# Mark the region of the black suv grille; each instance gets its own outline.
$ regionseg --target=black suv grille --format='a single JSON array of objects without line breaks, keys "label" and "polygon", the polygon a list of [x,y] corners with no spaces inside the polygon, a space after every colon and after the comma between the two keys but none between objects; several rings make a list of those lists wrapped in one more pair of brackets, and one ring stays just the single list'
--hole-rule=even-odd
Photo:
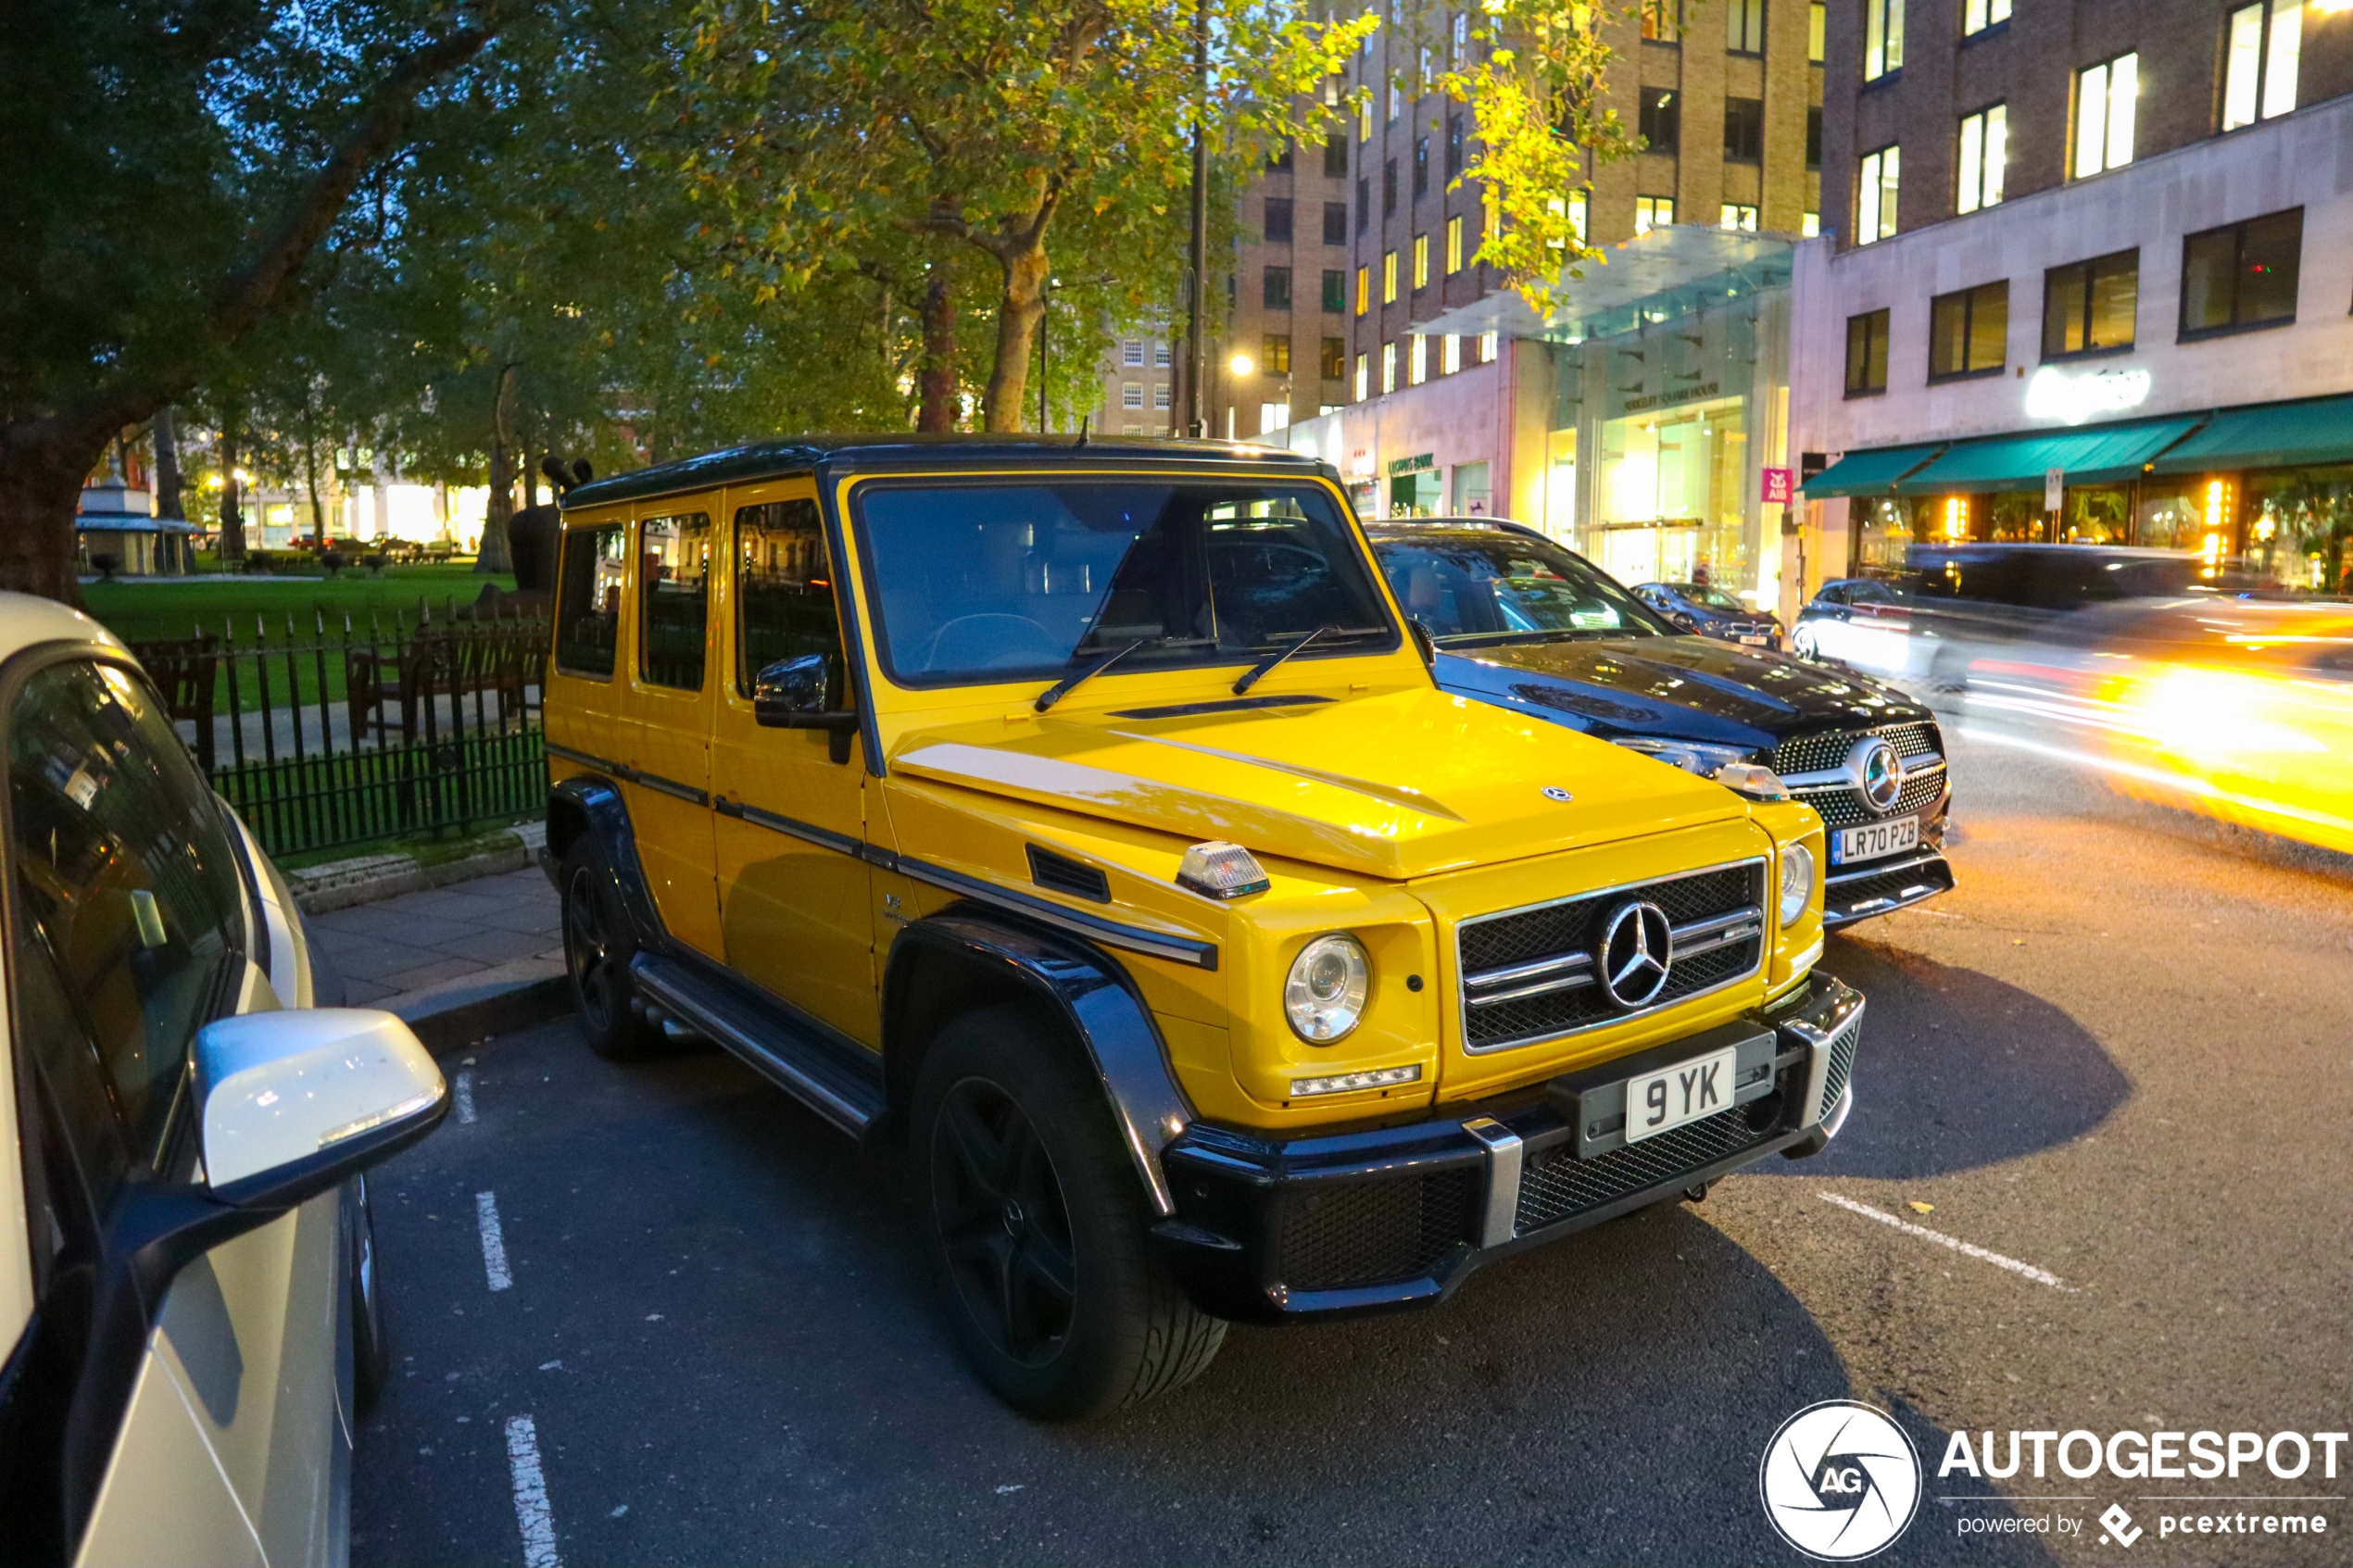
[{"label": "black suv grille", "polygon": [[[1481,1002],[1468,982],[1483,973],[1557,958],[1573,961],[1591,953],[1604,918],[1627,897],[1642,897],[1658,905],[1677,929],[1745,910],[1756,914],[1755,931],[1730,943],[1674,959],[1666,986],[1652,1006],[1664,1007],[1748,973],[1762,961],[1765,868],[1752,863],[1721,868],[1525,910],[1467,921],[1457,927],[1458,967],[1464,979],[1466,1042],[1470,1049],[1484,1049],[1601,1024],[1625,1015],[1592,978],[1590,963],[1548,976],[1568,982],[1563,988]],[[1517,987],[1507,985],[1490,988],[1506,992]]]},{"label": "black suv grille", "polygon": [[[1881,815],[1869,810],[1856,789],[1835,786],[1796,791],[1796,798],[1818,809],[1827,827],[1833,829],[1854,826],[1879,820]],[[1934,804],[1944,789],[1947,772],[1939,767],[1906,778],[1895,805],[1885,816],[1905,815],[1925,810]]]},{"label": "black suv grille", "polygon": [[[1779,1102],[1764,1100],[1732,1109],[1589,1160],[1576,1159],[1573,1139],[1533,1155],[1524,1169],[1516,1218],[1516,1233],[1523,1235],[1728,1159],[1774,1135],[1773,1112],[1759,1110]],[[1761,1129],[1752,1123],[1752,1113],[1762,1116],[1767,1124]]]},{"label": "black suv grille", "polygon": [[1453,1247],[1469,1242],[1472,1201],[1484,1191],[1481,1170],[1466,1167],[1370,1181],[1319,1185],[1291,1206],[1281,1223],[1278,1244],[1278,1278],[1293,1290],[1333,1289],[1424,1278]]},{"label": "black suv grille", "polygon": [[1868,730],[1848,731],[1795,737],[1780,744],[1773,753],[1772,767],[1777,773],[1785,776],[1827,771],[1840,766],[1857,741],[1873,733],[1888,737],[1901,758],[1908,759],[1938,753],[1941,739],[1932,721]]}]

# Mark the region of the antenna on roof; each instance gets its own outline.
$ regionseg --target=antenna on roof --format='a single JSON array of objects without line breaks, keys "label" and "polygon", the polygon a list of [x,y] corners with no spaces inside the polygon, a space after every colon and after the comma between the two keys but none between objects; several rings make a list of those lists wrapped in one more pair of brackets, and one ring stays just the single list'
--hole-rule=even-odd
[{"label": "antenna on roof", "polygon": [[1083,415],[1081,426],[1074,444],[1074,449],[1084,446],[1088,444],[1091,415]]}]

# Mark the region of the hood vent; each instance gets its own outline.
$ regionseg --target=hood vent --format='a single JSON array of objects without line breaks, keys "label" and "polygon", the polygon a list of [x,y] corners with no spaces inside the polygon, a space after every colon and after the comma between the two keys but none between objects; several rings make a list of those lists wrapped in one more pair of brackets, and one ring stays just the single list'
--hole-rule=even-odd
[{"label": "hood vent", "polygon": [[1100,870],[1031,844],[1026,848],[1034,883],[1042,888],[1108,905],[1111,897],[1107,876]]}]

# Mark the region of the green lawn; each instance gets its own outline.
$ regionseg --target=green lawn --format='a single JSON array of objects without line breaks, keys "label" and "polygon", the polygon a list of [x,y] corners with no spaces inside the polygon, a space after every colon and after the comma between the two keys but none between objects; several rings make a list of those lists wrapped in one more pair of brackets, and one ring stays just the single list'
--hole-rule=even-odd
[{"label": "green lawn", "polygon": [[374,577],[354,567],[331,579],[320,573],[261,575],[224,574],[83,583],[82,593],[88,611],[124,640],[132,642],[191,637],[199,630],[218,637],[233,626],[237,645],[252,646],[258,628],[270,642],[284,641],[291,616],[296,641],[314,637],[321,613],[331,632],[339,633],[346,615],[362,631],[371,612],[389,629],[397,612],[415,624],[422,603],[429,602],[435,617],[446,614],[452,599],[459,608],[472,604],[486,583],[512,591],[512,575],[480,575],[468,564],[391,566]]}]

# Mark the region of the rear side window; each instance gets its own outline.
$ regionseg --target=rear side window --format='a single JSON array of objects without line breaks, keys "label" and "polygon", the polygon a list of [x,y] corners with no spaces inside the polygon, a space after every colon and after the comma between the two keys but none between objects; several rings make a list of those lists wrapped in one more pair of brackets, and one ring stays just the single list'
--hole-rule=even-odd
[{"label": "rear side window", "polygon": [[625,571],[623,528],[616,525],[568,529],[563,538],[558,594],[556,662],[560,671],[610,678],[615,668],[617,633]]},{"label": "rear side window", "polygon": [[19,1024],[44,1037],[40,1049],[84,1052],[99,1065],[123,1137],[143,1160],[157,1152],[195,1031],[220,1010],[247,938],[243,881],[220,809],[145,681],[120,668],[75,662],[37,672],[9,711],[9,863],[18,902],[16,970]]},{"label": "rear side window", "polygon": [[843,645],[828,548],[815,502],[800,498],[738,508],[735,521],[736,575],[735,594],[738,618],[736,688],[742,696],[752,696],[758,673],[773,664],[813,654],[827,658],[837,687],[843,668]]},{"label": "rear side window", "polygon": [[711,529],[708,513],[694,513],[645,520],[642,525],[639,671],[648,684],[692,691],[701,690],[705,675]]}]

